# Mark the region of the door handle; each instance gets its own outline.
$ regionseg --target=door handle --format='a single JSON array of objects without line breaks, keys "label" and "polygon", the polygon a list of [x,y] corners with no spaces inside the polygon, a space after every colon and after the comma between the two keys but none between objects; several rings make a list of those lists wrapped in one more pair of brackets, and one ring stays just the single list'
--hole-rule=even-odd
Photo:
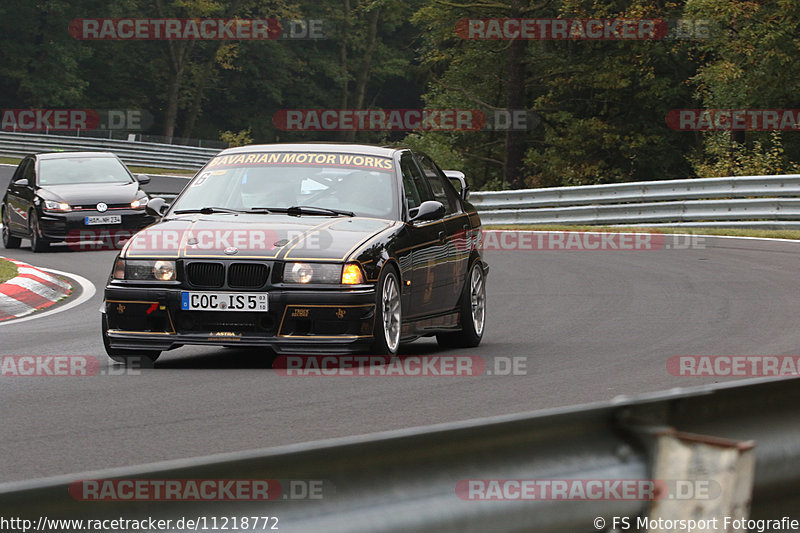
[{"label": "door handle", "polygon": [[440,242],[444,243],[446,239],[446,235],[445,231],[439,231],[438,235],[439,241]]}]

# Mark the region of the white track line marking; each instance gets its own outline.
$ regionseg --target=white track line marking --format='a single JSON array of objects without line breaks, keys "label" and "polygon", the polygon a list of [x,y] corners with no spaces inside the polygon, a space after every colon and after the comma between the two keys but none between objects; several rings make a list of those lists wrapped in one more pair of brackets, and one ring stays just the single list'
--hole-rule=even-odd
[{"label": "white track line marking", "polygon": [[93,297],[96,292],[96,287],[91,281],[81,276],[74,274],[51,269],[40,268],[42,270],[52,274],[61,275],[71,279],[81,286],[82,291],[80,296],[73,300],[61,306],[54,308],[50,308],[38,313],[21,318],[7,320],[0,323],[0,327],[7,325],[20,323],[26,321],[50,316],[73,308],[84,303]]}]

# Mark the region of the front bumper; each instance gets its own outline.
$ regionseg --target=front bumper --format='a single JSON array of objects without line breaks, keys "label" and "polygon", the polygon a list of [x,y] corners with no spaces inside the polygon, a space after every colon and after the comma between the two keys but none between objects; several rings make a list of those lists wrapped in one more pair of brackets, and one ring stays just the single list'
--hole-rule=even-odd
[{"label": "front bumper", "polygon": [[[128,238],[138,231],[148,226],[154,222],[155,218],[142,210],[124,209],[111,209],[102,213],[97,211],[85,210],[62,213],[39,212],[39,225],[44,238],[51,241],[65,241],[70,242],[93,241],[107,239],[119,240]],[[110,215],[121,215],[121,223],[117,224],[91,225],[86,225],[86,217],[93,216],[107,216]]]},{"label": "front bumper", "polygon": [[267,312],[209,311],[189,311],[181,309],[181,294],[186,288],[151,288],[117,286],[110,284],[105,291],[104,311],[108,330],[107,335],[110,348],[166,351],[184,345],[248,346],[270,347],[279,353],[327,352],[332,353],[355,353],[361,351],[371,343],[374,324],[376,299],[374,287],[343,290],[324,290],[306,289],[298,290],[272,289],[267,291],[269,302]]}]

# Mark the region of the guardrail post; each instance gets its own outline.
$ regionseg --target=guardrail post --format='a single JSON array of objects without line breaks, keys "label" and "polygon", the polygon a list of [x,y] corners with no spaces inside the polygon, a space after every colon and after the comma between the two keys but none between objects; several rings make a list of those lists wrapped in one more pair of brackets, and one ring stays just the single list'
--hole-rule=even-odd
[{"label": "guardrail post", "polygon": [[674,522],[680,520],[694,520],[699,525],[691,531],[711,533],[722,530],[730,532],[745,532],[750,506],[755,468],[754,442],[732,440],[680,432],[670,429],[656,432],[656,442],[652,477],[661,493],[656,496],[646,516],[648,532],[665,533],[675,531]]}]

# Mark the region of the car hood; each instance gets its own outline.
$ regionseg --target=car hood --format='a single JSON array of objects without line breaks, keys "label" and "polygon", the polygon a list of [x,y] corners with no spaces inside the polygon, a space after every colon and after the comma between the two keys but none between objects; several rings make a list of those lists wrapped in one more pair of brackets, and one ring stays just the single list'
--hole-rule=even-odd
[{"label": "car hood", "polygon": [[42,198],[66,202],[72,205],[90,205],[102,202],[109,205],[129,203],[136,199],[139,188],[138,183],[93,183],[91,184],[79,184],[49,185],[39,188],[37,192]]},{"label": "car hood", "polygon": [[215,214],[211,215],[187,215],[163,221],[139,232],[129,240],[122,252],[128,258],[142,257],[183,258],[254,259],[344,261],[364,244],[378,234],[401,223],[389,220],[360,217],[333,217],[247,214]]}]

